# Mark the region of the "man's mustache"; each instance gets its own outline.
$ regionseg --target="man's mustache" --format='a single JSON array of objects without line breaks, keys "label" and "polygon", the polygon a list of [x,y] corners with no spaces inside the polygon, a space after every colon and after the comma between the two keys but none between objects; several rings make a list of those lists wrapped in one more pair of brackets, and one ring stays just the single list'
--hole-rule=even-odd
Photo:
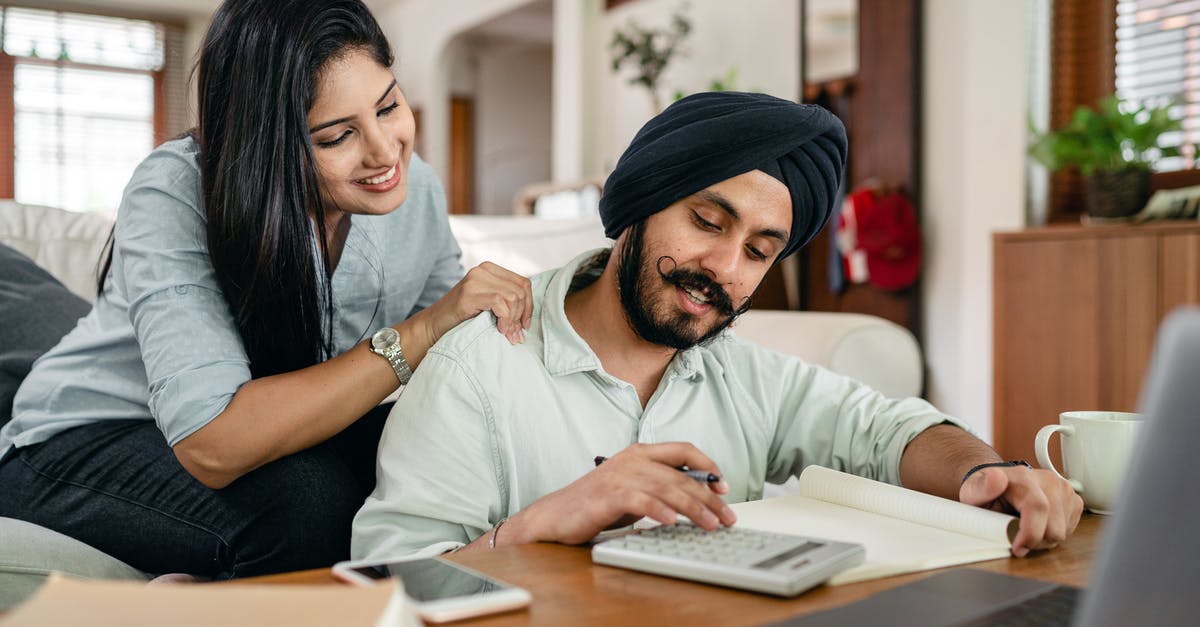
[{"label": "man's mustache", "polygon": [[[692,290],[704,293],[709,298],[708,303],[727,317],[737,317],[751,308],[752,302],[751,297],[745,297],[741,305],[735,309],[732,300],[727,291],[706,274],[697,271],[679,268],[672,257],[664,255],[658,258],[656,265],[656,269],[662,279],[667,283],[685,290]],[[664,261],[670,261],[671,269],[667,271],[663,270]]]}]

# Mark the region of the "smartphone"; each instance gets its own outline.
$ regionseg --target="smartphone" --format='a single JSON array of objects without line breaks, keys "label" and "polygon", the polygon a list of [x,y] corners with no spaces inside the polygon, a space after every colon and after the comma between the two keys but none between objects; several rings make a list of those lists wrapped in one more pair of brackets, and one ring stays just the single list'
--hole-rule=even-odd
[{"label": "smartphone", "polygon": [[440,558],[429,558],[405,561],[383,562],[339,562],[333,566],[334,577],[358,585],[371,585],[378,580],[394,577],[400,578],[407,596],[422,619],[432,622],[448,622],[466,618],[518,609],[528,606],[532,598],[526,590],[497,581],[479,573]]}]

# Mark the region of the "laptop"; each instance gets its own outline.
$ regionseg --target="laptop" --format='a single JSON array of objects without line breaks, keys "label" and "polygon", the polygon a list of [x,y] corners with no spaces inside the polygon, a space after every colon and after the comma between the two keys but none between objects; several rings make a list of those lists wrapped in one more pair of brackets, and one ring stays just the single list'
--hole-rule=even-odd
[{"label": "laptop", "polygon": [[1200,623],[1200,501],[1196,479],[1200,469],[1200,405],[1200,308],[1174,311],[1161,326],[1149,374],[1142,390],[1141,404],[1145,422],[1113,516],[1106,523],[1087,589],[965,568],[955,569],[874,595],[867,599],[825,612],[776,623],[780,626],[861,625],[919,626],[1021,624],[1048,625],[1183,625]]}]

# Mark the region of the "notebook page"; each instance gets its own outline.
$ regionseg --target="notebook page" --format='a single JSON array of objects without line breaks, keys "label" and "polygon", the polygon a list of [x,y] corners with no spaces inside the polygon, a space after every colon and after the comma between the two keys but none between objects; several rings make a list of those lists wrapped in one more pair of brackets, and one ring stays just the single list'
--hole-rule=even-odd
[{"label": "notebook page", "polygon": [[800,494],[815,499],[980,538],[1008,549],[1019,525],[1016,517],[841,472],[818,466],[808,466],[801,474],[799,480]]},{"label": "notebook page", "polygon": [[866,550],[865,562],[859,566],[842,572],[830,579],[829,584],[835,585],[960,564],[1007,557],[1009,552],[1006,546],[975,537],[863,511],[802,496],[787,496],[772,499],[739,503],[731,506],[738,516],[737,527],[800,535],[863,544]]}]

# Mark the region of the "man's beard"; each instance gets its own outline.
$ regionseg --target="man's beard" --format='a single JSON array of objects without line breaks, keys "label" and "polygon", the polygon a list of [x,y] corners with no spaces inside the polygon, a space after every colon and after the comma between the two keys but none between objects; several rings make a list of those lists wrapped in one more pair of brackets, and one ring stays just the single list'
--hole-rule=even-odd
[{"label": "man's beard", "polygon": [[[647,342],[681,350],[708,342],[730,326],[735,319],[751,307],[750,297],[746,298],[740,307],[735,309],[727,292],[709,276],[697,271],[678,268],[673,259],[666,255],[652,261],[646,258],[644,236],[644,221],[628,227],[629,232],[620,253],[617,271],[620,300],[626,317],[635,333]],[[709,298],[708,302],[723,318],[707,331],[694,329],[693,325],[694,317],[686,312],[664,312],[657,316],[650,298],[663,283],[683,289],[702,292]]]}]

